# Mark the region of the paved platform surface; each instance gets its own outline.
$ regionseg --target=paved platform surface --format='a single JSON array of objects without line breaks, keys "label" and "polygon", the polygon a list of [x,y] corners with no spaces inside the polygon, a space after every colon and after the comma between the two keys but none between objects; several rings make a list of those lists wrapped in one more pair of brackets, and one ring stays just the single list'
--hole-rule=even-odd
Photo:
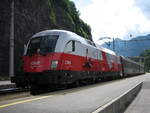
[{"label": "paved platform surface", "polygon": [[141,90],[135,99],[126,110],[124,113],[150,113],[150,74],[147,74],[147,77],[146,77],[144,82],[143,83],[142,89]]},{"label": "paved platform surface", "polygon": [[88,86],[71,89],[59,91],[42,95],[34,96],[23,98],[8,100],[0,101],[0,113],[90,113],[94,111],[99,108],[99,107],[104,105],[117,97],[121,95],[139,83],[144,81],[146,76],[148,75],[143,75],[134,77],[130,78],[127,78],[119,80],[111,81],[103,83],[96,84]]},{"label": "paved platform surface", "polygon": [[0,89],[10,88],[14,88],[15,86],[15,84],[10,82],[11,81],[0,81]]},{"label": "paved platform surface", "polygon": [[0,81],[0,85],[5,85],[12,84],[10,81]]}]

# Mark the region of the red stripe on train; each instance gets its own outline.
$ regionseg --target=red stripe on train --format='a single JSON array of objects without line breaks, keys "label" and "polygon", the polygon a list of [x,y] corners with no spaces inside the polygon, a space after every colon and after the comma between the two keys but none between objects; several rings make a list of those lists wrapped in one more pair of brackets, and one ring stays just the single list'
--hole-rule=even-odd
[{"label": "red stripe on train", "polygon": [[107,60],[105,56],[105,53],[101,54],[103,55],[103,59],[101,60],[93,59],[88,57],[73,55],[74,54],[58,53],[51,53],[44,56],[39,54],[35,54],[31,56],[25,56],[23,57],[24,65],[23,63],[23,68],[25,72],[41,72],[51,70],[53,70],[51,67],[52,63],[52,61],[58,61],[57,68],[55,70],[62,70],[79,71],[91,71],[100,72],[105,71],[103,72],[114,71],[120,71],[121,69],[121,64],[117,64],[116,62],[112,62],[112,66],[110,69],[107,61]]}]

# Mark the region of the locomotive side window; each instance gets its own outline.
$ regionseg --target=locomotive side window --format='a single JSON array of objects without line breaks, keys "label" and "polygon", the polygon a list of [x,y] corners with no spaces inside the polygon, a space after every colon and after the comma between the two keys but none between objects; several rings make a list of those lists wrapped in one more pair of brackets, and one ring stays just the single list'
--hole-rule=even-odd
[{"label": "locomotive side window", "polygon": [[67,52],[74,52],[75,50],[75,41],[71,40],[73,41],[70,41],[66,44],[65,49],[64,51]]},{"label": "locomotive side window", "polygon": [[27,53],[28,55],[32,54],[37,53],[38,50],[40,52],[38,53],[43,53],[44,54],[52,52],[54,52],[56,44],[57,41],[59,36],[57,35],[50,35],[48,36],[37,37],[32,39],[31,39],[30,43],[28,47]]},{"label": "locomotive side window", "polygon": [[72,51],[75,51],[75,41],[72,41]]},{"label": "locomotive side window", "polygon": [[102,52],[98,50],[98,59],[101,60],[102,60]]}]

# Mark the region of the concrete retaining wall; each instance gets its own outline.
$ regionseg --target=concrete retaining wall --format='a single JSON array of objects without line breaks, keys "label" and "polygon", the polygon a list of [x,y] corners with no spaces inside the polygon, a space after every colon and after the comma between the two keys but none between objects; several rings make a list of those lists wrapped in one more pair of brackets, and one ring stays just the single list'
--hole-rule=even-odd
[{"label": "concrete retaining wall", "polygon": [[5,89],[12,88],[16,88],[16,85],[14,84],[4,84],[2,85],[1,83],[0,88],[0,90]]},{"label": "concrete retaining wall", "polygon": [[120,96],[114,99],[110,102],[101,107],[95,111],[91,113],[122,113],[126,108],[132,101],[136,96],[140,90],[142,86],[143,83],[142,82],[136,85]]}]

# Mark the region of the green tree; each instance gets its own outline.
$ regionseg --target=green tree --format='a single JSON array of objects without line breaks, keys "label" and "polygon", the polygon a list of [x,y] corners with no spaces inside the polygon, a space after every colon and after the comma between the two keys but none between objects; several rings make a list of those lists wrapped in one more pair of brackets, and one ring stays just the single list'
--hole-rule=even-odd
[{"label": "green tree", "polygon": [[140,56],[144,58],[145,71],[146,70],[148,72],[150,72],[150,49],[146,49],[148,50],[143,51]]},{"label": "green tree", "polygon": [[[89,25],[85,23],[82,19],[79,18],[80,14],[75,5],[74,2],[73,2],[69,0],[49,0],[49,2],[50,12],[49,17],[50,21],[55,25],[54,29],[56,27],[60,29],[70,30],[70,31],[74,32],[83,37],[92,41],[91,29]],[[58,9],[61,9],[61,14],[58,14]],[[68,26],[70,27],[63,27],[65,26],[69,25]]]}]

